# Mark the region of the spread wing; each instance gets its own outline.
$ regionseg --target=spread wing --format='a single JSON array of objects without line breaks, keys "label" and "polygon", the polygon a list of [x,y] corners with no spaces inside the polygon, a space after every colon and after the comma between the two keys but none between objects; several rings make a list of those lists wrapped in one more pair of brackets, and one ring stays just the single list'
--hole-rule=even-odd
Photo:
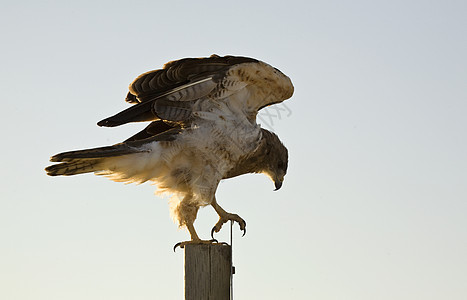
[{"label": "spread wing", "polygon": [[98,126],[114,127],[130,122],[153,121],[146,129],[131,138],[136,139],[148,135],[159,134],[190,120],[194,103],[201,99],[207,99],[220,100],[229,97],[229,101],[235,101],[249,117],[255,118],[258,110],[266,106],[288,99],[293,94],[293,86],[289,78],[278,70],[260,61],[251,58],[230,56],[220,57],[215,54],[208,58],[187,58],[167,63],[163,69],[147,72],[136,78],[130,85],[126,101],[135,105],[113,116],[99,122]]}]

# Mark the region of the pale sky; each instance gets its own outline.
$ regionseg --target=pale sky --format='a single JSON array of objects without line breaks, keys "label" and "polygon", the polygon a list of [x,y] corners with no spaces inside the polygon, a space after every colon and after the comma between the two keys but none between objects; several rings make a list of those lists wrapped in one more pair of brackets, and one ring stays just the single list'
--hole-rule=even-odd
[{"label": "pale sky", "polygon": [[[183,251],[172,252],[173,244],[189,238],[187,231],[179,230],[170,218],[167,200],[154,195],[153,185],[125,185],[89,174],[55,179],[44,174],[50,156],[59,152],[118,143],[133,134],[145,124],[108,128],[97,128],[96,122],[129,106],[123,101],[129,83],[141,73],[159,68],[169,60],[215,54],[249,56],[265,61],[289,76],[295,85],[295,95],[282,106],[262,113],[262,124],[276,132],[290,151],[289,171],[281,191],[273,192],[273,183],[263,175],[246,175],[220,183],[216,198],[225,209],[243,216],[247,223],[246,237],[234,227],[234,299],[406,300],[419,299],[467,300],[467,1],[221,1],[4,1],[0,9],[2,113],[0,120],[2,133],[0,223],[0,299],[40,300],[69,299],[183,299]],[[201,238],[207,238],[218,217],[211,207],[202,208],[195,225]],[[227,227],[217,237],[229,240]]]}]

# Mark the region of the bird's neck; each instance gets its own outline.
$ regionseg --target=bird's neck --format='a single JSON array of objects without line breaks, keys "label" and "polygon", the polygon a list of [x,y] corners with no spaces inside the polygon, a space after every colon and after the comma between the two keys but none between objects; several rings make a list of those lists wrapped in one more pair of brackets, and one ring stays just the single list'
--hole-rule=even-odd
[{"label": "bird's neck", "polygon": [[224,178],[230,178],[241,175],[251,173],[262,173],[266,169],[267,155],[266,156],[267,148],[267,143],[263,136],[260,142],[260,144],[254,153],[245,155],[240,158],[235,167],[228,171]]}]

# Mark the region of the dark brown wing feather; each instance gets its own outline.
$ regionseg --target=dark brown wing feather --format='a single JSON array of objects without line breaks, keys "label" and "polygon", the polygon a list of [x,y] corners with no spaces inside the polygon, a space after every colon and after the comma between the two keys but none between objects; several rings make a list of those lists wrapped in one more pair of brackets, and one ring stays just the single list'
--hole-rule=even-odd
[{"label": "dark brown wing feather", "polygon": [[131,142],[144,140],[152,137],[158,135],[171,133],[175,132],[172,130],[175,129],[180,130],[180,128],[175,125],[170,125],[165,122],[161,120],[151,122],[148,126],[141,131],[124,141],[124,143],[127,142]]},{"label": "dark brown wing feather", "polygon": [[[249,62],[259,62],[256,59],[244,57],[228,56],[221,57],[217,55],[213,55],[208,58],[186,58],[170,62],[164,65],[163,69],[146,72],[135,79],[130,85],[130,94],[136,96],[139,102],[149,101],[181,85],[195,81],[200,78],[217,73],[233,65]],[[129,96],[127,101],[134,103],[134,96]]]},{"label": "dark brown wing feather", "polygon": [[130,122],[153,121],[157,120],[180,121],[185,121],[191,116],[191,103],[179,103],[185,101],[190,102],[208,94],[217,85],[217,81],[222,78],[228,68],[234,65],[249,62],[258,62],[256,59],[230,56],[220,57],[215,54],[208,58],[187,58],[167,63],[163,69],[148,72],[141,75],[135,79],[129,87],[130,91],[125,100],[135,105],[113,116],[98,122],[98,126],[115,127]]}]

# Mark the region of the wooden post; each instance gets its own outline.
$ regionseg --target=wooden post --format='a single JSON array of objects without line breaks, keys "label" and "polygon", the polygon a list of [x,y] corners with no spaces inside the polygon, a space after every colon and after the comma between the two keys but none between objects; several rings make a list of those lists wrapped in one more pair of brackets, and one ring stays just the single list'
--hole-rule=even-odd
[{"label": "wooden post", "polygon": [[230,300],[230,289],[232,270],[232,254],[230,245],[222,244],[187,244],[185,247],[185,300]]}]

